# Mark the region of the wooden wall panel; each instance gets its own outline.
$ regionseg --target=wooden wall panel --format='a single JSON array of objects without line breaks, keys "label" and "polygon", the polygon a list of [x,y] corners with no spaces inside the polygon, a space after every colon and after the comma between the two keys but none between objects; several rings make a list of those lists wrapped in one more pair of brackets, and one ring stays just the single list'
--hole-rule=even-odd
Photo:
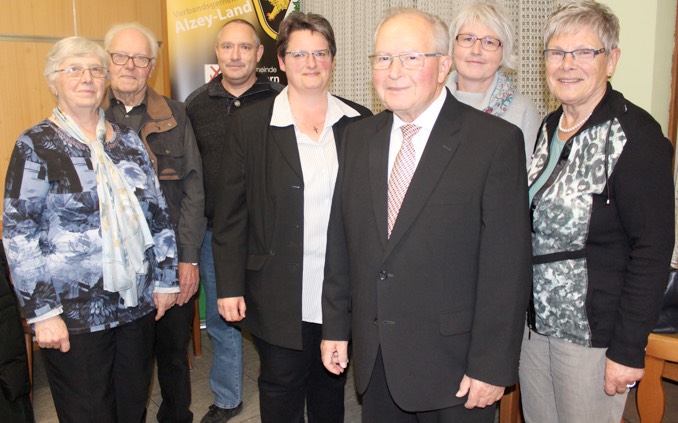
[{"label": "wooden wall panel", "polygon": [[[0,89],[3,94],[0,101],[0,195],[4,195],[4,178],[12,149],[19,134],[50,115],[55,102],[42,75],[46,55],[56,40],[77,34],[101,42],[107,30],[115,23],[136,21],[150,28],[161,42],[163,40],[162,21],[162,7],[164,0],[118,0],[112,1],[90,0],[0,0],[0,66]],[[151,85],[157,92],[164,93],[165,74],[161,48]]]},{"label": "wooden wall panel", "polygon": [[51,48],[53,44],[45,43],[11,42],[0,42],[0,57],[4,57],[0,64],[0,90],[3,94],[0,103],[0,181],[1,185],[0,192],[4,193],[4,179],[10,155],[17,138],[22,132],[50,115],[53,107],[56,103],[43,76],[43,71],[46,54]]},{"label": "wooden wall panel", "polygon": [[110,26],[117,23],[136,21],[150,28],[158,38],[161,38],[161,0],[124,0],[106,1],[76,0],[76,9],[78,35],[96,39],[103,39],[104,35]]},{"label": "wooden wall panel", "polygon": [[72,0],[0,0],[0,33],[8,34],[32,36],[55,37],[62,38],[73,34],[74,26],[73,7]]},{"label": "wooden wall panel", "polygon": [[[163,41],[161,4],[163,0],[118,0],[105,2],[88,0],[75,0],[76,19],[78,35],[97,40],[102,40],[110,27],[115,24],[136,21],[152,30],[158,40]],[[164,71],[161,48],[158,50],[159,55],[150,84],[158,93],[164,93]]]}]

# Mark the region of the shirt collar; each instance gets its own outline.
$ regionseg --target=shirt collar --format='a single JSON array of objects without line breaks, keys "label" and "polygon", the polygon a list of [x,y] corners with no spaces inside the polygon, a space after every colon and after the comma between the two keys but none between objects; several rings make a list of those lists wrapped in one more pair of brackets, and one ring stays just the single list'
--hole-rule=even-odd
[{"label": "shirt collar", "polygon": [[[125,106],[120,100],[118,100],[115,96],[115,94],[111,87],[109,87],[109,90],[110,108],[119,104],[124,110]],[[148,92],[146,91],[142,100],[139,105],[134,106],[133,109],[140,107],[146,108],[147,104]]]},{"label": "shirt collar", "polygon": [[[294,119],[289,102],[288,91],[288,87],[285,87],[275,99],[274,102],[270,126],[284,127],[294,125]],[[325,120],[325,127],[332,126],[343,117],[358,117],[360,113],[339,99],[327,93],[328,107]]]},{"label": "shirt collar", "polygon": [[[433,128],[440,112],[445,102],[447,95],[447,89],[443,88],[437,98],[429,105],[427,109],[416,118],[412,123],[425,129],[431,131]],[[393,129],[399,128],[407,123],[405,122],[394,113]]]},{"label": "shirt collar", "polygon": [[207,84],[208,95],[211,97],[224,97],[232,99],[245,97],[246,96],[273,89],[271,81],[263,74],[256,73],[257,78],[253,85],[239,97],[236,97],[226,90],[222,83],[223,74],[219,73]]}]

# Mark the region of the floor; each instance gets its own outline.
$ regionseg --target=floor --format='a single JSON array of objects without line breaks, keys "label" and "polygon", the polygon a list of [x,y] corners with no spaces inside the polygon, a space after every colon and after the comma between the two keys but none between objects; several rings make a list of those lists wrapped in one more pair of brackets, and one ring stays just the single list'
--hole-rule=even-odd
[{"label": "floor", "polygon": [[[202,330],[202,356],[198,358],[193,357],[191,352],[193,368],[191,375],[193,398],[191,409],[194,414],[196,423],[206,412],[214,399],[209,386],[209,371],[212,358],[212,348],[206,332]],[[246,336],[243,343],[244,353],[244,409],[238,416],[230,421],[234,423],[260,423],[258,403],[258,391],[256,381],[258,374],[259,360],[251,339]],[[34,409],[37,423],[58,423],[57,419],[39,352],[37,350],[34,361]],[[361,407],[355,392],[352,374],[349,374],[345,392],[346,414],[345,423],[360,423]],[[664,382],[667,401],[667,408],[663,423],[678,423],[678,383]],[[160,395],[156,378],[153,382],[148,408],[148,423],[156,422],[156,416],[160,402]],[[623,420],[627,423],[640,423],[635,404],[635,388],[629,396]]]},{"label": "floor", "polygon": [[[189,348],[193,367],[191,372],[192,394],[192,401],[191,410],[194,414],[194,421],[198,423],[213,402],[214,398],[209,385],[209,374],[213,353],[211,343],[205,330],[202,330],[202,356],[198,358],[193,357],[192,344]],[[228,423],[257,423],[261,421],[259,416],[257,379],[259,370],[259,357],[249,336],[245,336],[243,340],[243,355],[244,365],[243,398],[244,406],[243,411]],[[34,410],[37,423],[58,423],[57,418],[39,351],[36,351],[34,362]],[[349,375],[345,390],[345,423],[360,422],[361,407],[359,403],[355,392],[352,374]],[[151,394],[149,400],[147,422],[156,423],[156,416],[161,400],[157,379],[154,377]]]}]

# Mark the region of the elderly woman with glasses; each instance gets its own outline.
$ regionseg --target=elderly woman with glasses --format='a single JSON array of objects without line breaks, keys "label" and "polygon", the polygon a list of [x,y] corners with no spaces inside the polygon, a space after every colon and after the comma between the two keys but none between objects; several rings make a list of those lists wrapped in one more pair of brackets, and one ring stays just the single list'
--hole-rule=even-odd
[{"label": "elderly woman with glasses", "polygon": [[662,134],[659,124],[647,113],[613,89],[608,81],[614,71],[620,57],[618,19],[608,7],[594,1],[577,1],[566,4],[554,12],[547,21],[544,37],[546,79],[551,92],[562,105],[544,119],[528,175],[533,234],[533,289],[520,360],[520,383],[526,421],[542,423],[569,422],[620,422],[628,392],[643,375],[645,348],[648,335],[657,320],[667,279],[672,248],[674,219],[671,144]]},{"label": "elderly woman with glasses", "polygon": [[446,84],[451,92],[458,100],[475,108],[502,118],[520,128],[523,132],[525,147],[526,161],[529,165],[541,119],[534,103],[527,97],[518,93],[513,82],[507,73],[511,72],[516,64],[517,58],[513,50],[514,40],[514,30],[511,20],[499,5],[488,3],[474,3],[463,8],[450,23],[450,53],[452,57],[454,70],[449,76]]},{"label": "elderly woman with glasses", "polygon": [[151,163],[142,142],[132,130],[107,121],[99,105],[104,94],[108,56],[101,46],[84,38],[72,37],[57,42],[48,54],[44,74],[57,102],[50,117],[30,128],[18,137],[11,156],[6,178],[3,220],[3,240],[15,289],[28,322],[32,325],[45,362],[46,371],[59,420],[65,422],[145,422],[147,396],[151,380],[154,324],[176,300],[178,289],[176,278],[176,244],[166,205]]},{"label": "elderly woman with glasses", "polygon": [[226,321],[235,322],[252,334],[259,353],[261,365],[258,383],[262,423],[303,423],[305,407],[309,422],[343,422],[345,376],[335,376],[324,370],[320,357],[322,322],[321,301],[329,214],[338,167],[337,151],[346,125],[372,113],[364,107],[332,95],[328,91],[337,50],[333,30],[329,22],[320,15],[295,12],[286,17],[280,25],[277,41],[277,54],[280,67],[286,74],[289,85],[276,96],[241,109],[233,114],[226,145],[223,188],[215,200],[214,224],[212,244],[215,264],[219,312]]}]

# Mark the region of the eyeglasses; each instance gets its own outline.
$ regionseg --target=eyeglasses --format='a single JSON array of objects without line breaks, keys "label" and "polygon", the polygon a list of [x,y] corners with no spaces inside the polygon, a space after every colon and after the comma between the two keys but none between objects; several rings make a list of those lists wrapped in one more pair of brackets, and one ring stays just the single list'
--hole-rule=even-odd
[{"label": "eyeglasses", "polygon": [[122,66],[127,64],[130,59],[132,59],[135,66],[141,68],[147,68],[153,59],[153,58],[142,56],[131,56],[121,53],[113,53],[109,52],[112,62],[117,65]]},{"label": "eyeglasses", "polygon": [[397,55],[390,55],[378,54],[369,56],[372,65],[372,69],[377,70],[389,69],[395,58],[398,58],[405,69],[414,70],[424,68],[426,57],[439,57],[443,55],[440,53],[418,53],[405,53]]},{"label": "eyeglasses", "polygon": [[594,60],[596,56],[606,51],[605,47],[597,50],[593,49],[578,49],[571,51],[566,51],[558,49],[545,49],[543,52],[545,61],[551,63],[558,63],[562,62],[567,54],[571,54],[574,60],[581,62],[590,62]]},{"label": "eyeglasses", "polygon": [[104,78],[108,75],[108,70],[104,67],[96,66],[87,68],[80,66],[72,66],[61,69],[55,69],[54,73],[60,72],[64,72],[68,78],[81,78],[85,72],[85,71],[89,71],[91,76],[94,78]]},{"label": "eyeglasses", "polygon": [[331,59],[331,57],[329,49],[324,49],[322,50],[318,50],[310,52],[301,50],[297,51],[286,52],[285,55],[289,55],[292,59],[298,62],[306,61],[309,56],[313,56],[315,60],[320,61],[327,61]]},{"label": "eyeglasses", "polygon": [[469,34],[459,34],[455,37],[457,45],[465,48],[469,48],[473,46],[479,39],[482,49],[488,51],[495,51],[504,44],[499,39],[492,37],[487,36],[485,37],[479,37]]}]

